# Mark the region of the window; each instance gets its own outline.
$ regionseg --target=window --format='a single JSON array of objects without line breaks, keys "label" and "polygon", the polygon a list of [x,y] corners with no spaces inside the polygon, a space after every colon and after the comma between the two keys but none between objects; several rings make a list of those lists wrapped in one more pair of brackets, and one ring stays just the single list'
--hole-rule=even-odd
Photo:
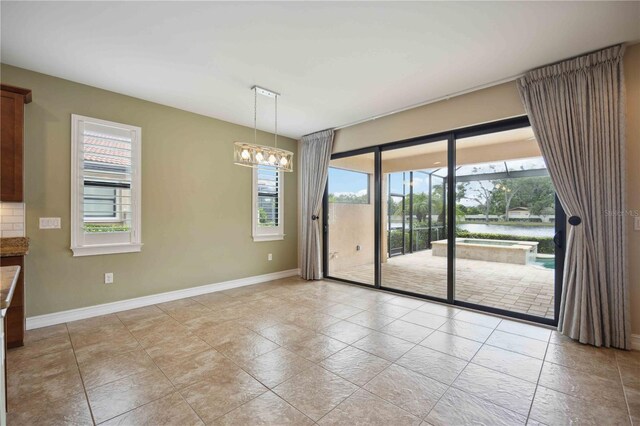
[{"label": "window", "polygon": [[71,248],[75,256],[136,252],[141,251],[141,202],[140,170],[141,128],[77,115],[72,115],[72,205]]},{"label": "window", "polygon": [[360,204],[370,204],[369,187],[370,174],[368,173],[344,169],[333,167],[329,167],[329,203]]},{"label": "window", "polygon": [[282,207],[283,205],[283,186],[282,173],[273,167],[269,166],[259,166],[253,169],[253,237],[254,241],[263,241],[280,240],[284,239],[284,228]]}]

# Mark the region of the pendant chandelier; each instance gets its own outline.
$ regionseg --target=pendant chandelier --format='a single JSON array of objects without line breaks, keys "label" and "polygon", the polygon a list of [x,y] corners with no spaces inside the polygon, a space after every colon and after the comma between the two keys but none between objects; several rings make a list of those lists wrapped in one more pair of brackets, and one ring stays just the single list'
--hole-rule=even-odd
[{"label": "pendant chandelier", "polygon": [[[253,86],[254,96],[254,143],[238,142],[234,142],[234,164],[248,167],[271,166],[280,171],[289,172],[293,172],[293,153],[277,147],[278,132],[277,123],[277,105],[280,94],[258,86]],[[259,94],[275,99],[275,141],[274,146],[257,145],[257,95]]]}]

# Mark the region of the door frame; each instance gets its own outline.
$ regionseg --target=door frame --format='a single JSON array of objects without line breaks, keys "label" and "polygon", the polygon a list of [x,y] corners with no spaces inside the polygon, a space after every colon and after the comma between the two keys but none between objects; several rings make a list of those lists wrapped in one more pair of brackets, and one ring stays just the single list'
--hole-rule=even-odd
[{"label": "door frame", "polygon": [[[434,301],[528,321],[555,326],[558,325],[560,301],[562,293],[566,234],[566,216],[557,197],[555,204],[555,233],[554,241],[556,245],[555,262],[554,305],[554,318],[550,319],[462,301],[455,299],[455,233],[456,181],[455,177],[456,167],[456,143],[458,139],[511,130],[530,126],[530,121],[526,115],[498,121],[392,142],[370,147],[332,154],[331,160],[370,153],[374,153],[374,240],[374,284],[372,285],[331,276],[329,268],[329,238],[328,226],[329,206],[328,197],[329,191],[327,178],[323,200],[323,274],[324,278]],[[447,213],[446,218],[448,243],[447,248],[447,295],[446,299],[383,286],[381,278],[381,227],[382,199],[382,152],[447,140],[448,171],[447,176]]]}]

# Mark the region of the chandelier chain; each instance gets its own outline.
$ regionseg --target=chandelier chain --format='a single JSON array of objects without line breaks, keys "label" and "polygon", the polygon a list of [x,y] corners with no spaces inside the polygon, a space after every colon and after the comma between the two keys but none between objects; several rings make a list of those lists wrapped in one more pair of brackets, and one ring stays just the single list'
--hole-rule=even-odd
[{"label": "chandelier chain", "polygon": [[275,148],[277,148],[278,138],[278,95],[276,95],[275,98]]},{"label": "chandelier chain", "polygon": [[254,144],[257,144],[257,90],[254,86]]}]

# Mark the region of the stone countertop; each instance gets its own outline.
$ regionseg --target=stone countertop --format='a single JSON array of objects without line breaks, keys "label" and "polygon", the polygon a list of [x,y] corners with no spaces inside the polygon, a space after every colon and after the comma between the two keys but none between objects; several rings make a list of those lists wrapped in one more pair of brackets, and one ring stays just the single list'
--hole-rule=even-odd
[{"label": "stone countertop", "polygon": [[11,302],[20,272],[20,266],[4,266],[0,268],[0,302],[1,316],[5,317],[6,312]]},{"label": "stone countertop", "polygon": [[13,238],[0,238],[0,257],[23,256],[28,254],[29,244],[29,238],[25,237],[17,237]]}]

